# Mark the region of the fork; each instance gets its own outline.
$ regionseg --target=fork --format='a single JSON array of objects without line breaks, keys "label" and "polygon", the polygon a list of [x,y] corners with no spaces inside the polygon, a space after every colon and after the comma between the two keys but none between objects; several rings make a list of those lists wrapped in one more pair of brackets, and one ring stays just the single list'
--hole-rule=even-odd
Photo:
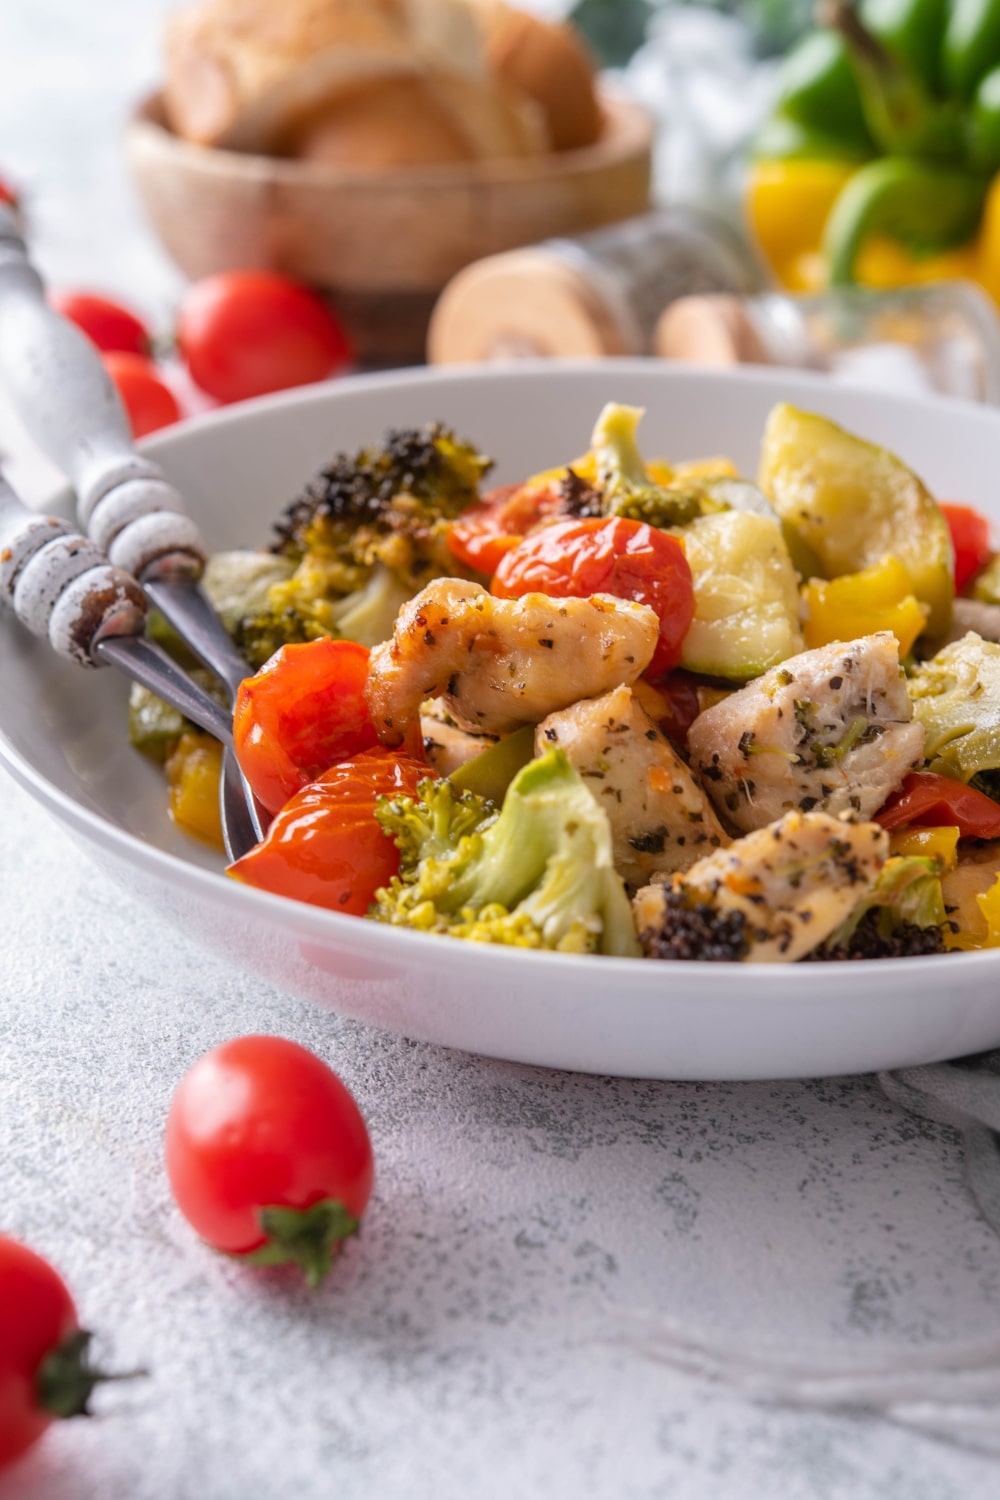
[{"label": "fork", "polygon": [[[43,285],[13,213],[0,203],[0,380],[32,439],[72,483],[79,522],[106,563],[130,576],[205,665],[220,679],[231,702],[249,670],[199,585],[207,555],[196,526],[185,511],[184,502],[159,465],[135,450],[123,405],[95,349],[82,333],[47,304]],[[222,793],[223,829],[231,859],[261,837],[262,815],[231,753],[231,724],[227,726]],[[150,664],[151,643],[133,629],[101,628],[88,659],[91,664],[114,659],[134,677],[141,658]],[[176,679],[164,683],[162,652],[151,669],[162,685],[177,690]],[[26,600],[27,585],[18,586]]]}]

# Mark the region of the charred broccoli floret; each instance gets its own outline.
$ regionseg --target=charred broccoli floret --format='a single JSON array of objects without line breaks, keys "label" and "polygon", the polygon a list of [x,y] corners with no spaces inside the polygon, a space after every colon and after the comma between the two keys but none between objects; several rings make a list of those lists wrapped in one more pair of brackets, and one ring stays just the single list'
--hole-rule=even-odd
[{"label": "charred broccoli floret", "polygon": [[807,961],[839,961],[926,956],[946,952],[943,930],[936,926],[923,927],[916,923],[902,922],[886,934],[882,927],[882,914],[874,909],[868,911],[858,924],[849,942],[832,944],[807,956]]},{"label": "charred broccoli floret", "polygon": [[743,911],[724,909],[693,898],[690,893],[682,889],[673,889],[664,894],[662,926],[645,931],[639,936],[646,956],[656,959],[694,961],[742,961],[749,949],[746,915]]},{"label": "charred broccoli floret", "polygon": [[478,485],[493,463],[439,423],[420,429],[389,430],[383,448],[338,455],[314,475],[276,524],[277,550],[297,559],[315,552],[346,567],[365,570],[380,562],[416,590],[438,573],[453,571],[455,560],[446,546],[447,523],[478,498]]},{"label": "charred broccoli floret", "polygon": [[[230,618],[226,620],[239,648],[254,667],[259,667],[280,646],[336,635],[372,646],[390,637],[400,605],[433,577],[464,572],[445,542],[450,521],[477,498],[479,484],[492,462],[438,423],[419,430],[389,431],[384,447],[339,455],[316,473],[275,524],[276,540],[269,554],[241,554],[251,561],[226,580]],[[236,584],[245,574],[245,590],[241,601]],[[269,559],[270,575],[259,558]]]},{"label": "charred broccoli floret", "polygon": [[945,952],[944,927],[947,919],[940,883],[940,868],[936,860],[919,856],[893,856],[886,861],[872,886],[847,919],[809,958],[814,961],[913,956]]},{"label": "charred broccoli floret", "polygon": [[559,749],[529,763],[512,781],[501,808],[472,793],[459,793],[446,781],[425,781],[416,798],[380,799],[376,816],[384,832],[394,839],[401,853],[400,874],[377,894],[369,915],[380,921],[477,941],[523,947],[636,956],[640,955],[630,906],[622,881],[613,868],[610,829],[607,817],[565,755]]}]

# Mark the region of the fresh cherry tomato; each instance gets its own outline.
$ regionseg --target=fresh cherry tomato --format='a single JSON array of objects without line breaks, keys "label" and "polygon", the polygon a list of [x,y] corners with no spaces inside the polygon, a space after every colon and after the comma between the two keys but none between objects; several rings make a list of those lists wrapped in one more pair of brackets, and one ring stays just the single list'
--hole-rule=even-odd
[{"label": "fresh cherry tomato", "polygon": [[554,597],[587,597],[600,592],[653,607],[660,620],[660,638],[648,670],[654,678],[678,664],[681,644],[693,618],[694,594],[691,573],[680,542],[667,533],[635,520],[611,517],[553,523],[527,537],[503,558],[490,585],[495,596],[509,598],[536,591]]},{"label": "fresh cherry tomato", "polygon": [[133,436],[138,438],[179,420],[182,414],[177,398],[160,376],[153,361],[142,355],[113,350],[101,356],[106,370],[116,387],[126,409]]},{"label": "fresh cherry tomato", "polygon": [[523,484],[502,487],[485,496],[482,501],[466,509],[449,527],[447,539],[449,550],[465,565],[489,576],[493,574],[505,556],[537,525],[547,517],[558,513],[565,502],[555,486]]},{"label": "fresh cherry tomato", "polygon": [[17,209],[20,205],[19,195],[10,181],[0,176],[0,202],[6,203]]},{"label": "fresh cherry tomato", "polygon": [[374,1173],[372,1148],[364,1120],[350,1092],[332,1070],[313,1053],[291,1041],[275,1036],[252,1035],[229,1041],[201,1057],[181,1080],[168,1113],[165,1146],[167,1175],[178,1207],[198,1234],[217,1250],[264,1264],[298,1263],[313,1286],[326,1274],[344,1239],[356,1232],[370,1196]]},{"label": "fresh cherry tomato", "polygon": [[928,772],[913,772],[906,777],[899,791],[894,794],[876,816],[876,822],[888,830],[914,825],[933,827],[940,826],[958,826],[961,836],[989,839],[1000,838],[1000,804],[977,789],[948,777]]},{"label": "fresh cherry tomato", "polygon": [[181,299],[176,322],[176,341],[195,384],[219,402],[233,402],[327,378],[342,369],[351,357],[347,336],[325,302],[311,289],[285,276],[264,269],[222,272],[191,285]]},{"label": "fresh cherry tomato", "polygon": [[49,294],[49,303],[57,311],[72,322],[103,352],[122,352],[148,356],[153,345],[148,329],[137,315],[121,304],[99,295],[83,292],[54,291]]},{"label": "fresh cherry tomato", "polygon": [[254,675],[240,685],[234,711],[234,746],[239,764],[260,802],[273,814],[278,812],[293,795],[334,765],[378,744],[378,737],[364,697],[370,651],[365,647],[349,641],[321,638],[311,642],[284,646]]},{"label": "fresh cherry tomato", "polygon": [[954,583],[956,592],[960,593],[982,570],[995,553],[991,543],[991,529],[989,520],[972,507],[951,503],[943,503],[940,507],[946,519],[951,535],[954,558]]},{"label": "fresh cherry tomato", "polygon": [[92,1388],[102,1377],[87,1365],[88,1333],[81,1331],[74,1302],[63,1280],[46,1260],[16,1240],[0,1234],[0,1468],[12,1462],[36,1442],[55,1419],[85,1413]]},{"label": "fresh cherry tomato", "polygon": [[378,796],[415,796],[419,782],[434,773],[422,762],[381,748],[370,750],[335,765],[297,793],[274,818],[263,841],[230,867],[228,873],[250,886],[359,917],[366,915],[377,890],[388,883],[399,869],[399,854],[393,841],[384,834],[373,816]]}]

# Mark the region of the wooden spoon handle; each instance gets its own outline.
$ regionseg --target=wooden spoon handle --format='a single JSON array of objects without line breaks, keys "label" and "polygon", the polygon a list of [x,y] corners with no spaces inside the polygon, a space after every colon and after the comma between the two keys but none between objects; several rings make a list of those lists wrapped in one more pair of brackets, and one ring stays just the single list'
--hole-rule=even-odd
[{"label": "wooden spoon handle", "polygon": [[95,348],[77,328],[50,307],[13,213],[0,203],[0,379],[36,445],[69,477],[76,492],[80,525],[113,562],[144,582],[148,577],[199,577],[206,559],[203,544],[179,494],[156,464],[135,452],[125,410]]}]

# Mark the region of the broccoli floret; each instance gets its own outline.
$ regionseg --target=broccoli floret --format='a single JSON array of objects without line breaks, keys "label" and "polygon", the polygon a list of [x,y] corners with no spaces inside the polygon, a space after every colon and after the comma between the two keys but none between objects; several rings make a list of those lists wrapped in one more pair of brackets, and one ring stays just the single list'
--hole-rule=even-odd
[{"label": "broccoli floret", "polygon": [[918,856],[893,856],[886,861],[872,886],[844,923],[809,957],[813,960],[833,960],[912,956],[945,951],[944,929],[947,919],[940,882],[940,867],[935,859]]},{"label": "broccoli floret", "polygon": [[646,956],[654,959],[695,961],[742,961],[749,949],[746,914],[741,910],[724,909],[696,899],[689,890],[675,889],[664,894],[663,926],[642,933],[641,940]]},{"label": "broccoli floret", "polygon": [[454,572],[455,560],[446,545],[447,523],[478,498],[478,486],[493,462],[438,423],[423,428],[389,431],[383,448],[338,455],[310,479],[302,494],[288,506],[276,526],[278,550],[297,559],[312,553],[334,558],[346,567],[365,570],[380,562],[410,586],[411,592],[439,573]]},{"label": "broccoli floret", "polygon": [[703,512],[702,499],[696,490],[660,485],[652,478],[641,456],[637,442],[637,429],[643,413],[641,408],[609,403],[602,409],[591,437],[591,449],[596,467],[597,485],[602,495],[605,514],[626,517],[664,529],[685,524]]},{"label": "broccoli floret", "polygon": [[239,648],[255,668],[281,646],[326,636],[343,637],[371,647],[389,637],[401,604],[433,577],[465,572],[446,546],[449,521],[477,498],[479,484],[492,462],[437,423],[420,430],[389,431],[384,447],[337,456],[313,477],[276,523],[277,541],[269,554],[270,578],[261,563],[249,577],[242,609],[237,607],[236,588],[229,587],[230,629]]},{"label": "broccoli floret", "polygon": [[942,649],[933,658],[915,667],[907,684],[915,716],[926,728],[925,757],[929,770],[968,782],[975,776],[1000,769],[1000,647],[972,632]]},{"label": "broccoli floret", "polygon": [[556,950],[639,956],[629,898],[612,862],[611,835],[607,817],[561,749],[553,751],[525,766],[510,785],[501,808],[472,793],[457,793],[446,780],[422,782],[416,799],[380,799],[376,816],[385,833],[394,839],[401,853],[400,874],[377,893],[370,915],[381,921],[483,942]]}]

